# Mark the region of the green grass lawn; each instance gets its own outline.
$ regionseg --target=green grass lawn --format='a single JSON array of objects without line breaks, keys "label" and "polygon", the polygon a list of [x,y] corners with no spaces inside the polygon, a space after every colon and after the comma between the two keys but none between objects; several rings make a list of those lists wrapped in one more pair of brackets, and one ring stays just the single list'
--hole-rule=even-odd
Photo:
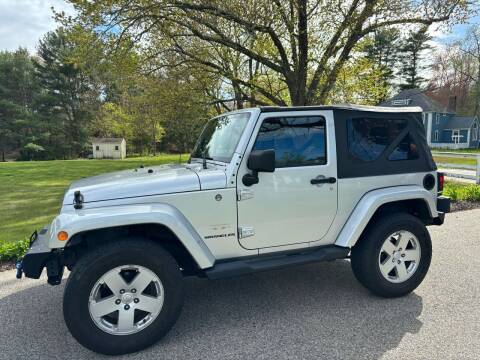
[{"label": "green grass lawn", "polygon": [[[436,163],[443,163],[463,165],[476,165],[476,159],[474,158],[455,158],[439,156],[434,155],[434,159]],[[430,151],[435,152],[446,152],[476,154],[480,154],[480,149],[470,149],[448,150],[441,150],[433,149]]]},{"label": "green grass lawn", "polygon": [[480,154],[480,148],[471,148],[467,149],[432,149],[433,152],[437,151],[440,152],[452,152],[465,153],[469,153]]},{"label": "green grass lawn", "polygon": [[448,157],[434,156],[434,159],[437,164],[445,163],[450,164],[466,165],[470,165],[475,166],[476,164],[476,159],[472,158],[454,158]]},{"label": "green grass lawn", "polygon": [[[6,243],[21,240],[30,235],[33,231],[50,222],[59,210],[64,193],[72,181],[85,177],[113,171],[133,168],[143,165],[154,165],[177,162],[181,159],[178,155],[163,155],[155,157],[146,157],[121,160],[76,160],[33,162],[14,162],[0,163],[0,248]],[[188,157],[183,155],[181,160],[186,161]]]}]

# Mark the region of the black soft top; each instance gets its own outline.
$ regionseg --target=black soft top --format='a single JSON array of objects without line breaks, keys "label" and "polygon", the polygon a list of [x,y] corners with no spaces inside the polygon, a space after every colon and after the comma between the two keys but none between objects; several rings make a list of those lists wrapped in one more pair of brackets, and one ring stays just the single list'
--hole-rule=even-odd
[{"label": "black soft top", "polygon": [[[347,178],[401,174],[435,171],[437,169],[429,148],[426,138],[426,133],[422,121],[422,109],[418,107],[381,107],[354,105],[344,105],[307,106],[287,107],[261,107],[261,112],[277,112],[298,111],[333,110],[336,138],[338,178]],[[377,159],[372,161],[362,161],[351,156],[348,149],[347,136],[347,120],[362,118],[385,120],[405,120],[407,124],[406,128],[391,142]],[[407,134],[412,138],[417,148],[418,158],[406,160],[392,161],[388,159],[390,154],[402,141]]]}]

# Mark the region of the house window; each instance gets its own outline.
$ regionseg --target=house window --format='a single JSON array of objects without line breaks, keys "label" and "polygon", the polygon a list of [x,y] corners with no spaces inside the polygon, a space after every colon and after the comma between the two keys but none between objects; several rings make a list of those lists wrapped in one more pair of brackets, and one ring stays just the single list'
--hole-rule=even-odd
[{"label": "house window", "polygon": [[460,130],[452,130],[452,140],[455,144],[460,142],[461,135],[460,134]]},{"label": "house window", "polygon": [[437,129],[434,134],[434,141],[437,142],[438,142],[439,138],[439,132]]},{"label": "house window", "polygon": [[99,149],[99,145],[97,145],[96,148],[97,152]]},{"label": "house window", "polygon": [[326,164],[327,157],[326,152],[326,133],[325,118],[318,116],[310,117],[297,117],[271,118],[267,119],[262,123],[254,148],[256,150],[275,149],[275,168],[321,165]]},{"label": "house window", "polygon": [[115,147],[116,152],[117,151],[119,150],[119,146],[117,144]]},{"label": "house window", "polygon": [[478,139],[478,125],[476,122],[473,124],[472,139],[473,141],[477,141]]},{"label": "house window", "polygon": [[440,114],[436,114],[436,125],[439,125],[440,123]]}]

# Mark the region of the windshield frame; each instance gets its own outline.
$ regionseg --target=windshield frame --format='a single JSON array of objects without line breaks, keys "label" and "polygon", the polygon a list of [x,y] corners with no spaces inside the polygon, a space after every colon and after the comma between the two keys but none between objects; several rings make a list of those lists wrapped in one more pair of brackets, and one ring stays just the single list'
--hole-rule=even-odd
[{"label": "windshield frame", "polygon": [[[252,111],[236,111],[234,112],[228,112],[214,117],[208,120],[205,124],[200,134],[190,155],[190,159],[197,159],[204,160],[212,162],[217,163],[226,164],[230,163],[238,149],[238,147],[252,117]],[[219,119],[232,116],[237,116],[239,115],[246,115],[247,117],[241,133],[237,140],[232,152],[229,157],[220,157],[210,156],[210,154],[201,154],[197,153],[197,148],[200,144],[202,138],[207,130],[210,123]]]}]

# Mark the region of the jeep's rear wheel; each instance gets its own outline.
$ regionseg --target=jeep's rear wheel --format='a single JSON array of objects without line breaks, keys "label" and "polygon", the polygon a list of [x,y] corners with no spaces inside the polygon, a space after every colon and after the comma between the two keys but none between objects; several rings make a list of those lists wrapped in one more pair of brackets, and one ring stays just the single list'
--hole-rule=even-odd
[{"label": "jeep's rear wheel", "polygon": [[128,239],[105,245],[97,248],[80,259],[70,275],[65,289],[64,300],[64,315],[67,326],[74,337],[83,345],[93,351],[105,354],[114,355],[129,353],[140,350],[156,342],[166,334],[178,318],[183,302],[182,277],[178,265],[168,252],[156,244],[142,239]]},{"label": "jeep's rear wheel", "polygon": [[354,274],[361,284],[375,294],[384,297],[398,297],[408,294],[421,284],[426,274],[430,264],[432,251],[430,238],[426,226],[417,218],[409,214],[399,213],[383,217],[372,224],[356,245],[352,248],[351,263]]}]

